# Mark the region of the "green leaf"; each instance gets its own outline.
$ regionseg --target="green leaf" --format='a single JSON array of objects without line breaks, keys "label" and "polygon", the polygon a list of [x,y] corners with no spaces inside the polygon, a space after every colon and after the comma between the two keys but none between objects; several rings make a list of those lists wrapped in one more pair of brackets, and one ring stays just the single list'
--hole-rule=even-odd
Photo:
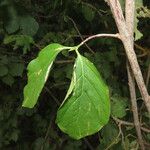
[{"label": "green leaf", "polygon": [[11,34],[15,32],[20,30],[21,28],[21,33],[23,34],[32,36],[36,34],[38,30],[39,26],[38,22],[31,16],[29,15],[28,14],[22,5],[16,3],[15,1],[9,0],[6,4],[2,4],[5,5],[1,8],[2,10],[3,16],[2,14],[2,19],[4,22],[4,27],[9,34]]},{"label": "green leaf", "polygon": [[28,50],[29,52],[30,48],[30,45],[34,43],[34,41],[32,37],[27,35],[9,35],[11,36],[6,36],[4,39],[3,43],[5,44],[9,44],[10,43],[15,42],[14,46],[14,50],[15,49],[21,46],[22,48],[23,46],[23,53],[26,54]]},{"label": "green leaf", "polygon": [[138,29],[138,23],[139,21],[136,16],[135,21],[134,29],[135,35],[135,41],[139,40],[143,35]]},{"label": "green leaf", "polygon": [[2,78],[2,81],[6,84],[10,86],[12,86],[12,85],[14,82],[14,78],[10,75],[9,74],[7,75]]},{"label": "green leaf", "polygon": [[23,16],[25,17],[20,17],[20,26],[23,34],[30,35],[31,36],[35,35],[38,30],[39,26],[37,22],[33,17],[29,16]]},{"label": "green leaf", "polygon": [[150,18],[150,9],[146,7],[143,6],[139,11],[138,16],[138,17],[142,18],[140,17],[147,18],[145,17]]},{"label": "green leaf", "polygon": [[135,16],[134,27],[135,37],[135,41],[140,39],[143,35],[138,29],[138,21],[139,23],[137,9],[141,8],[142,6],[143,8],[143,0],[137,0],[135,4],[136,5]]},{"label": "green leaf", "polygon": [[136,0],[135,2],[136,8],[139,8],[143,6],[143,0]]},{"label": "green leaf", "polygon": [[0,55],[0,64],[3,64],[7,65],[8,63],[8,59],[7,55]]},{"label": "green leaf", "polygon": [[90,22],[94,19],[95,15],[95,13],[92,8],[88,7],[90,6],[82,5],[82,12],[86,20]]},{"label": "green leaf", "polygon": [[15,142],[17,142],[19,133],[19,129],[18,131],[17,129],[13,131],[10,136],[10,139],[14,141]]},{"label": "green leaf", "polygon": [[13,76],[20,76],[21,78],[24,68],[24,64],[22,63],[11,63],[13,64],[9,64],[9,73]]},{"label": "green leaf", "polygon": [[124,11],[125,9],[125,1],[123,0],[119,0],[121,5],[122,10]]},{"label": "green leaf", "polygon": [[25,86],[24,91],[24,101],[22,106],[25,107],[33,108],[36,103],[39,96],[46,81],[48,77],[48,75],[54,60],[59,52],[66,48],[66,47],[63,46],[59,44],[51,44],[47,46],[39,53],[39,54],[37,58],[31,61],[28,66],[28,84]]},{"label": "green leaf", "polygon": [[93,64],[86,58],[78,54],[74,67],[74,70],[72,79],[70,87],[63,103],[59,109],[57,113],[56,123],[58,124],[59,128],[70,136],[76,139],[79,139],[97,132],[108,122],[110,114],[110,110],[109,93],[108,87],[105,84],[99,73]]},{"label": "green leaf", "polygon": [[112,99],[111,104],[111,113],[114,117],[123,118],[126,114],[127,100],[127,99],[122,97],[116,96],[115,96],[110,99]]},{"label": "green leaf", "polygon": [[102,129],[101,134],[102,138],[101,143],[105,145],[105,148],[108,144],[109,145],[115,140],[114,144],[116,144],[120,141],[119,140],[118,134],[119,132],[117,128],[115,124],[114,126],[114,124],[110,122],[111,123],[109,123]]},{"label": "green leaf", "polygon": [[8,68],[4,65],[0,64],[0,76],[3,76],[7,75],[8,71]]},{"label": "green leaf", "polygon": [[9,17],[8,18],[5,23],[5,27],[6,31],[10,34],[16,32],[19,28],[19,19],[17,15],[17,13],[14,7],[13,6],[9,6],[7,10],[9,12],[7,12]]}]

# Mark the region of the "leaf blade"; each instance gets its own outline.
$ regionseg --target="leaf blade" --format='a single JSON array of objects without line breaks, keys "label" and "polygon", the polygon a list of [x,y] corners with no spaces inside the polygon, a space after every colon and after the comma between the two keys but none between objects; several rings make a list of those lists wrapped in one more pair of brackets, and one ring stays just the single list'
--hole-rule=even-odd
[{"label": "leaf blade", "polygon": [[76,139],[79,139],[84,137],[95,133],[98,131],[108,122],[110,113],[109,92],[107,87],[101,78],[98,71],[97,70],[91,62],[87,59],[79,54],[76,61],[74,71],[74,75],[76,79],[74,82],[75,82],[74,87],[72,90],[72,96],[67,98],[63,104],[58,111],[57,115],[56,122],[60,129],[66,133],[70,136]]},{"label": "leaf blade", "polygon": [[46,81],[48,77],[49,72],[54,61],[58,53],[64,49],[64,46],[63,46],[59,44],[55,44],[55,43],[47,46],[42,50],[41,51],[36,59],[32,60],[29,64],[27,70],[28,68],[28,84],[25,86],[24,91],[24,100],[22,106],[24,107],[33,108],[36,103],[39,96]]}]

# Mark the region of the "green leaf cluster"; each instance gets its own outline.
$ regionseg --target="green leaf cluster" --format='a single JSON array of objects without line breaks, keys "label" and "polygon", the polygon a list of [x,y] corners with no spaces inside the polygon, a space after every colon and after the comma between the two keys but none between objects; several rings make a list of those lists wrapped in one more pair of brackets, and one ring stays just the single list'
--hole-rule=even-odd
[{"label": "green leaf cluster", "polygon": [[9,35],[11,36],[6,36],[4,39],[4,44],[7,44],[14,43],[13,48],[14,50],[20,47],[24,48],[23,49],[23,53],[26,54],[28,50],[29,52],[30,50],[30,45],[35,43],[34,42],[34,41],[32,37],[27,35]]},{"label": "green leaf cluster", "polygon": [[[99,74],[99,73],[92,63],[86,58],[79,54],[76,47],[68,49],[77,50],[77,58],[74,67],[73,75],[70,86],[64,101],[60,107],[57,113],[56,123],[57,123],[61,130],[68,134],[75,139],[79,139],[88,136],[97,132],[108,122],[110,114],[109,91],[107,87]],[[28,66],[28,83],[24,89],[24,99],[23,106],[31,108],[35,105],[43,87],[48,77],[52,64],[58,53],[65,49],[69,48],[58,44],[50,44],[41,51],[39,55],[36,59],[32,60]]]},{"label": "green leaf cluster", "polygon": [[8,57],[5,55],[0,55],[0,76],[2,81],[6,84],[10,86],[14,83],[15,80],[14,79],[15,77],[19,77],[20,76],[21,78],[24,70],[24,63],[22,62],[18,62],[22,60],[18,57],[12,56],[13,57]]},{"label": "green leaf cluster", "polygon": [[[37,69],[42,68],[40,53],[44,55],[50,52],[54,53],[55,49],[47,50],[41,49],[50,43],[61,43],[60,48],[64,45],[73,46],[81,42],[81,38],[75,26],[78,28],[83,38],[99,33],[116,33],[116,26],[109,7],[103,0],[95,1],[67,0],[63,1],[55,0],[54,1],[44,0],[33,1],[27,0],[1,0],[0,3],[0,149],[4,150],[11,149],[19,150],[21,149],[26,150],[30,149],[36,150],[40,149],[49,150],[54,150],[58,149],[67,150],[85,150],[90,149],[101,150],[110,149],[112,150],[135,149],[139,147],[138,138],[134,126],[121,125],[113,119],[116,117],[124,121],[134,122],[132,112],[128,87],[128,81],[126,71],[126,62],[122,43],[115,39],[109,38],[100,38],[92,40],[87,43],[94,53],[92,53],[83,45],[79,54],[72,52],[67,49],[60,51],[57,55],[51,67],[49,76],[43,84],[42,90],[38,91],[39,95],[37,103],[32,109],[21,107],[24,96],[23,91],[24,86],[30,85],[27,83],[29,78],[26,76],[32,69],[28,71],[26,68],[27,64],[37,56],[36,60],[34,64],[38,66]],[[88,78],[92,77],[92,83],[95,83],[93,71],[91,76],[85,71],[84,68],[91,72],[85,62],[86,62],[96,69],[101,75],[100,79],[103,84],[104,80],[108,86],[104,86],[107,90],[109,86],[109,96],[111,108],[109,122],[107,123],[104,121],[98,125],[95,122],[91,123],[92,120],[101,119],[97,114],[104,107],[96,107],[96,111],[91,109],[92,114],[87,113],[88,103],[93,102],[90,107],[93,108],[94,104],[105,105],[100,101],[104,98],[97,98],[96,94],[90,98],[95,100],[89,101],[86,95],[92,95],[89,88],[95,91],[86,78],[80,78],[79,82],[74,76],[78,77],[81,68],[74,66],[80,64],[79,57],[80,56],[84,64],[83,71]],[[137,0],[138,8],[136,5],[136,19],[137,23],[135,29],[141,32],[142,36],[135,43],[143,49],[140,49],[135,45],[136,54],[138,55],[138,60],[144,76],[146,77],[149,64],[149,36],[150,32],[149,27],[149,0],[142,1],[145,3],[139,3],[141,1]],[[142,124],[145,128],[149,128],[150,118],[143,104],[140,93],[136,89],[139,114],[142,119]],[[145,142],[149,144],[149,133],[141,131]],[[88,132],[86,122],[88,117],[90,124],[93,124]],[[99,131],[94,130],[94,126],[98,127],[103,126]],[[82,90],[83,95],[81,95],[81,84],[87,91]],[[66,126],[68,116],[71,123]],[[125,0],[120,0],[123,8]],[[70,128],[76,125],[75,132]],[[52,59],[48,56],[43,57],[47,60]],[[83,109],[80,111],[79,99]],[[34,85],[33,88],[37,85],[34,78],[33,81]],[[75,96],[81,97],[75,102]],[[82,129],[82,135],[78,134],[80,129]],[[87,132],[92,136],[85,137]],[[107,118],[106,116],[102,115],[102,119]],[[61,127],[62,133],[58,128],[59,125]],[[98,92],[106,93],[99,89]],[[80,126],[76,126],[77,121]],[[33,92],[31,84],[30,87],[32,92]],[[85,124],[86,128],[81,127]],[[150,93],[150,84],[148,88]],[[134,37],[138,37],[137,33]],[[68,90],[69,84],[71,88]],[[27,95],[31,96],[31,92]],[[86,98],[84,102],[82,98]],[[80,112],[87,112],[83,114]],[[80,140],[73,140],[75,138]],[[32,76],[38,78],[38,76]],[[75,114],[81,114],[81,116]]]}]

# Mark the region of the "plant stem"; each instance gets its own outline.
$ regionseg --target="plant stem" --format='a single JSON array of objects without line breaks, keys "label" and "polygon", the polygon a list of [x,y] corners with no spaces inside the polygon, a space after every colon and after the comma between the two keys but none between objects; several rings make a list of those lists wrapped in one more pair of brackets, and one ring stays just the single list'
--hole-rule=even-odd
[{"label": "plant stem", "polygon": [[[131,100],[132,110],[133,114],[134,122],[135,127],[138,138],[139,143],[142,150],[146,150],[145,149],[144,145],[141,131],[140,127],[140,123],[138,114],[138,110],[136,97],[135,82],[133,74],[128,62],[127,60],[127,65],[128,81],[130,94]],[[128,31],[130,35],[130,39],[132,44],[132,47],[134,47],[134,41],[133,37],[134,33],[134,16],[135,8],[135,4],[134,0],[130,1],[132,0],[126,0],[125,8],[126,24],[127,28],[128,26]]]},{"label": "plant stem", "polygon": [[126,53],[128,59],[131,66],[132,71],[135,78],[141,94],[142,96],[148,111],[150,114],[150,97],[149,95],[146,87],[144,81],[141,71],[141,70],[139,66],[135,52],[133,48],[133,45],[130,37],[131,37],[129,33],[128,28],[125,21],[122,10],[120,4],[118,0],[109,0],[107,1],[110,7],[114,17],[117,27],[119,31],[120,37],[123,43]]},{"label": "plant stem", "polygon": [[77,46],[79,48],[80,47],[88,41],[95,38],[105,37],[109,37],[116,38],[120,39],[120,37],[118,33],[116,34],[99,34],[93,35],[87,38],[83,41]]},{"label": "plant stem", "polygon": [[[122,120],[118,119],[119,118],[112,117],[114,121],[123,125],[130,126],[135,126],[134,123]],[[148,129],[144,127],[140,126],[141,130],[145,132],[150,133],[150,129]]]},{"label": "plant stem", "polygon": [[132,111],[133,113],[134,123],[136,131],[138,138],[139,143],[142,150],[145,150],[145,147],[144,147],[142,135],[140,127],[140,123],[138,113],[136,98],[135,85],[134,79],[132,73],[131,69],[130,68],[128,62],[127,64],[127,69],[129,84],[128,82],[129,86],[130,93],[131,99]]},{"label": "plant stem", "polygon": [[[84,41],[84,40],[76,24],[72,18],[68,17],[69,20],[73,23],[74,27],[82,41]],[[85,45],[92,54],[96,53],[85,43]]]}]

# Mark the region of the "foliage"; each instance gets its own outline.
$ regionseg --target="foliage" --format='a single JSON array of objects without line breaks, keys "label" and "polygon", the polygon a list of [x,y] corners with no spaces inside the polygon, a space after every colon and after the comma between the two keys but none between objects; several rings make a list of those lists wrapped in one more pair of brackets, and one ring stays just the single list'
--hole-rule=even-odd
[{"label": "foliage", "polygon": [[[13,149],[18,150],[25,149],[62,150],[84,150],[93,148],[98,150],[109,149],[115,150],[130,149],[136,149],[138,145],[136,132],[134,126],[121,125],[112,118],[116,117],[126,121],[133,122],[132,112],[130,104],[130,98],[128,88],[128,82],[126,73],[124,48],[120,42],[114,39],[96,39],[88,42],[88,46],[95,52],[91,53],[88,48],[84,47],[80,48],[80,56],[83,60],[87,60],[95,68],[96,66],[98,74],[101,74],[102,78],[91,80],[99,83],[96,88],[99,88],[101,82],[105,81],[109,88],[111,105],[111,116],[109,122],[105,125],[107,121],[102,124],[103,128],[97,133],[99,128],[95,131],[91,130],[94,135],[78,140],[74,140],[64,133],[60,131],[55,122],[56,117],[58,125],[64,127],[65,123],[60,116],[65,109],[71,109],[68,104],[74,101],[73,95],[75,91],[86,93],[77,89],[81,87],[73,87],[65,101],[63,102],[71,80],[73,80],[72,75],[72,71],[77,77],[76,69],[73,64],[79,62],[79,56],[76,60],[76,53],[66,50],[61,51],[55,60],[51,60],[53,63],[49,77],[46,82],[42,83],[42,91],[38,92],[39,99],[36,105],[31,109],[21,107],[23,99],[23,89],[27,82],[27,64],[32,67],[33,61],[44,58],[39,55],[43,53],[48,60],[49,48],[48,52],[44,52],[45,46],[51,43],[59,43],[70,46],[78,45],[81,41],[80,36],[85,37],[98,33],[116,33],[116,26],[109,8],[104,0],[94,1],[69,0],[63,1],[53,0],[55,1],[41,0],[35,1],[27,0],[1,0],[0,3],[0,101],[0,149],[8,150]],[[149,36],[150,32],[149,27],[149,8],[150,10],[149,0],[138,0],[139,4],[136,8],[136,21],[135,25],[136,53],[145,78],[147,77],[147,69],[149,65]],[[140,117],[144,127],[149,128],[150,120],[142,101],[140,94],[137,95],[138,107],[140,111]],[[148,145],[150,142],[150,134],[142,131],[144,140]],[[87,81],[83,83],[89,84],[87,79],[81,78],[79,82]],[[95,104],[102,102],[96,95]],[[36,87],[38,81],[33,77],[33,82]],[[84,103],[83,107],[87,107],[88,98]],[[72,121],[72,116],[75,112],[69,114],[70,121]],[[83,124],[83,118],[80,118],[79,124]],[[91,119],[100,119],[91,115]],[[42,77],[47,76],[45,71]],[[67,134],[70,129],[67,125]],[[97,107],[99,112],[102,107]],[[50,66],[50,61],[48,63],[46,67]],[[79,138],[75,133],[74,137]],[[108,97],[106,92],[103,93]],[[64,115],[65,121],[67,116]],[[78,34],[80,30],[81,35]],[[150,90],[149,84],[148,89]],[[61,108],[61,103],[63,103]]]}]

